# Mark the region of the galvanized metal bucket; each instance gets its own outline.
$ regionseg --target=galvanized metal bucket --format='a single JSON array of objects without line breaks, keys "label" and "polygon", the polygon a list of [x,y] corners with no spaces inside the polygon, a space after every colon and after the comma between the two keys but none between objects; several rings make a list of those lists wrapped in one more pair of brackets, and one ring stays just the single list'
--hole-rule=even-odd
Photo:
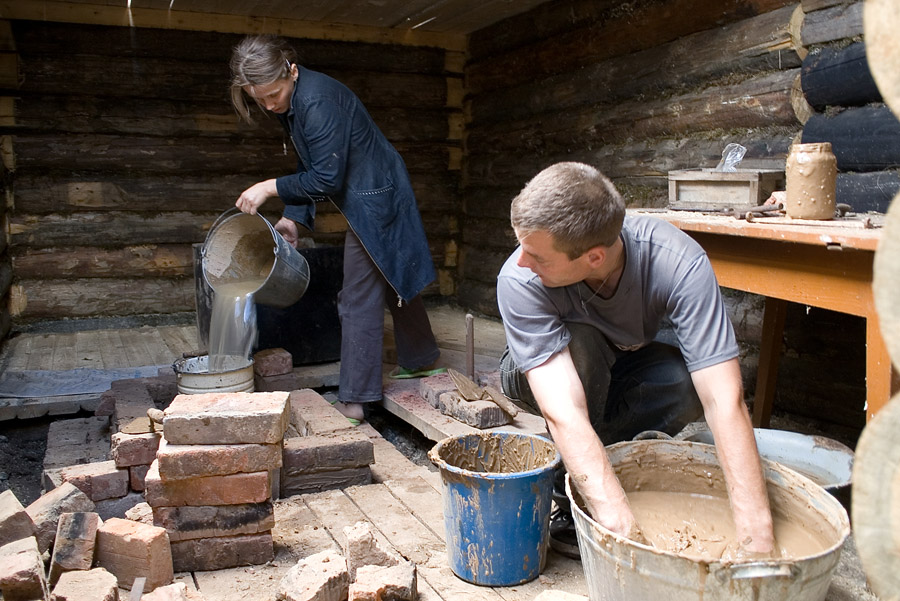
[{"label": "galvanized metal bucket", "polygon": [[179,359],[172,365],[176,375],[177,391],[181,394],[197,394],[217,392],[221,393],[230,392],[254,392],[255,388],[254,377],[254,363],[252,359],[230,356],[225,358],[225,369],[219,372],[209,373],[209,355]]},{"label": "galvanized metal bucket", "polygon": [[281,236],[267,219],[260,215],[248,215],[233,208],[221,214],[209,231],[201,251],[202,272],[205,280],[214,291],[225,284],[241,281],[264,278],[263,282],[253,293],[254,303],[282,308],[292,305],[300,299],[306,291],[309,280],[309,267],[306,259]]},{"label": "galvanized metal bucket", "polygon": [[[851,531],[847,513],[837,500],[808,478],[774,462],[762,460],[773,513],[795,516],[829,543],[823,551],[810,556],[745,563],[706,562],[640,544],[614,534],[589,517],[579,496],[566,475],[566,492],[571,504],[590,600],[595,601],[657,601],[662,598],[689,601],[733,600],[738,601],[822,601],[827,594],[833,572],[839,562],[841,547]],[[683,441],[640,440],[614,444],[607,448],[610,460],[625,490],[646,490],[648,470],[673,469],[673,465],[683,472],[681,479],[690,487],[707,480],[724,485],[714,446]],[[687,476],[694,471],[699,477]]]},{"label": "galvanized metal bucket", "polygon": [[[758,450],[761,457],[776,462],[789,468],[812,480],[838,499],[849,512],[850,506],[851,482],[854,454],[853,450],[839,442],[825,437],[775,429],[755,428],[754,433]],[[711,430],[702,430],[686,437],[685,440],[710,444],[715,444]]]}]

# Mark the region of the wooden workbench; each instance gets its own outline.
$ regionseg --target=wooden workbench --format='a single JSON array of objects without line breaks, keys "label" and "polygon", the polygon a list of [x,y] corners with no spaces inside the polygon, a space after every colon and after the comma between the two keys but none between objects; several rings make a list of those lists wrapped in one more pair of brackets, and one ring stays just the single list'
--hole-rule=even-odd
[{"label": "wooden workbench", "polygon": [[784,217],[757,218],[750,222],[732,216],[683,211],[634,210],[669,221],[696,239],[707,252],[721,286],[765,296],[765,304],[753,420],[755,426],[767,426],[772,409],[787,303],[794,302],[863,317],[866,321],[866,356],[867,420],[890,400],[892,390],[892,367],[880,329],[872,292],[873,258],[882,232],[878,216],[850,216],[831,222],[801,222]]}]

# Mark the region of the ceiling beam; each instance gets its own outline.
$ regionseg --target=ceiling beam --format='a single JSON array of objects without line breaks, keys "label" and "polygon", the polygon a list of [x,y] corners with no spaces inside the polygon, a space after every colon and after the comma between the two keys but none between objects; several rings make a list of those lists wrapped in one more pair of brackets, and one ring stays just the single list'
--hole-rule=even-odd
[{"label": "ceiling beam", "polygon": [[100,25],[187,30],[247,34],[275,34],[287,37],[340,41],[436,47],[454,51],[465,51],[467,37],[463,34],[451,34],[409,29],[378,28],[356,25],[213,13],[126,7],[126,0],[121,0],[122,6],[53,0],[0,1],[0,19],[28,20]]}]

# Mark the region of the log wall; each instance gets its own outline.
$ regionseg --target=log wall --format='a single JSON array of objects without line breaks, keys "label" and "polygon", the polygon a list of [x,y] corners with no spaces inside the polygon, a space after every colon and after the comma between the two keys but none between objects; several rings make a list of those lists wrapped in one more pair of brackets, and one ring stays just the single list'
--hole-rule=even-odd
[{"label": "log wall", "polygon": [[466,132],[463,178],[464,203],[461,227],[459,302],[496,316],[495,275],[515,244],[508,221],[509,201],[536,172],[557,161],[575,160],[593,164],[614,180],[630,206],[664,206],[667,201],[667,175],[670,170],[716,166],[727,143],[738,142],[748,148],[743,166],[782,167],[789,145],[800,129],[790,96],[802,62],[795,48],[797,4],[783,0],[730,0],[712,3],[699,0],[652,0],[625,4],[611,0],[592,2],[568,0],[548,4],[470,35],[466,80]]},{"label": "log wall", "polygon": [[836,201],[850,205],[857,212],[886,212],[888,205],[900,189],[900,122],[885,104],[870,72],[863,33],[863,1],[845,3],[834,0],[805,0],[800,4],[804,13],[801,32],[804,57],[801,72],[801,88],[806,106],[802,142],[830,142],[837,158],[839,171]]},{"label": "log wall", "polygon": [[[0,95],[6,110],[2,134],[14,144],[16,166],[11,178],[13,209],[8,213],[9,249],[6,253],[15,281],[11,303],[16,321],[194,311],[195,307],[191,244],[202,242],[215,218],[230,207],[243,189],[261,180],[295,171],[296,157],[275,119],[258,114],[258,128],[239,123],[230,105],[228,59],[240,35],[185,31],[67,24],[16,20],[5,22],[15,43],[22,86],[3,85]],[[330,74],[353,89],[407,162],[441,278],[425,292],[430,295],[453,294],[455,208],[459,205],[457,186],[460,145],[461,97],[451,91],[461,87],[461,60],[439,48],[303,39],[292,39],[304,66]],[[320,203],[314,242],[321,245],[342,245],[346,222],[329,203]],[[263,207],[267,217],[277,220],[282,204],[273,198]]]}]

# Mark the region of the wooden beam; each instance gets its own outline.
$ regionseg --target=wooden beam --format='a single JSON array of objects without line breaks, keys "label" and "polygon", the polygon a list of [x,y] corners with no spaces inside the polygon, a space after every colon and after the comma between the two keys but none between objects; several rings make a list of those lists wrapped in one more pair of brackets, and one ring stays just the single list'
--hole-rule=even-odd
[{"label": "wooden beam", "polygon": [[438,47],[452,51],[464,52],[466,47],[466,35],[428,32],[420,30],[381,28],[364,26],[285,19],[143,8],[110,5],[82,3],[75,4],[56,0],[37,0],[25,2],[14,0],[0,2],[0,13],[5,19],[18,20],[52,21],[72,23],[221,32],[226,33],[253,34],[271,33],[291,37],[343,41]]}]

